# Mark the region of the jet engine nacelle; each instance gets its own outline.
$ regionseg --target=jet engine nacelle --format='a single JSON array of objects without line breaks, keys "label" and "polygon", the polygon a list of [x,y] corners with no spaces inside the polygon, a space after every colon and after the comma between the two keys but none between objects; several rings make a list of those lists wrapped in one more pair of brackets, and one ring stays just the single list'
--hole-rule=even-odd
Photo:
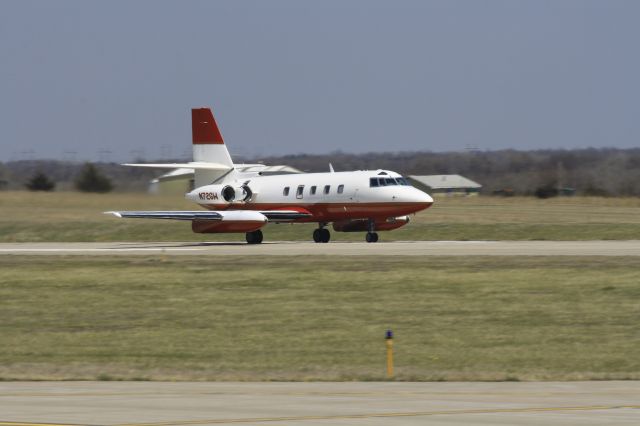
[{"label": "jet engine nacelle", "polygon": [[[364,232],[368,231],[368,219],[359,219],[357,220],[350,220],[334,222],[333,225],[333,229],[338,232]],[[375,231],[386,231],[396,229],[406,225],[409,221],[409,216],[402,216],[400,217],[392,217],[385,220],[376,220],[375,225]]]},{"label": "jet engine nacelle", "polygon": [[221,193],[224,200],[230,203],[235,202],[246,202],[250,201],[253,194],[251,190],[247,185],[237,186],[226,185],[222,188]]},{"label": "jet engine nacelle", "polygon": [[249,202],[253,195],[253,193],[248,185],[232,185],[225,184],[221,185],[209,185],[197,188],[186,195],[186,198],[192,201],[202,204],[221,204],[242,203]]}]

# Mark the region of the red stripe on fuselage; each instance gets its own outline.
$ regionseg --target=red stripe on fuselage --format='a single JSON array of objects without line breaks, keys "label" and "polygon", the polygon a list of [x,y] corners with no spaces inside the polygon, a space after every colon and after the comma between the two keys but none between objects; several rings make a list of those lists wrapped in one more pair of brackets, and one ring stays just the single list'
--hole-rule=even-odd
[{"label": "red stripe on fuselage", "polygon": [[296,220],[296,222],[319,222],[317,221],[329,222],[338,220],[368,218],[381,219],[406,215],[420,211],[430,207],[433,203],[327,203],[305,204],[263,203],[250,203],[242,204],[221,204],[217,205],[211,204],[199,204],[203,207],[210,210],[248,210],[257,211],[280,210],[292,210],[299,211],[303,209],[310,212],[313,216]]}]

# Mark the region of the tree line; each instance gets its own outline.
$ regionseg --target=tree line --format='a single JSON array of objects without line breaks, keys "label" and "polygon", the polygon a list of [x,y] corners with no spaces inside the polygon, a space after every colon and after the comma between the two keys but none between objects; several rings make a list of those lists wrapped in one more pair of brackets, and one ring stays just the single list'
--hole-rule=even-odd
[{"label": "tree line", "polygon": [[640,196],[640,148],[628,149],[589,149],[572,150],[544,150],[526,151],[510,150],[463,152],[415,152],[352,154],[337,152],[326,155],[294,155],[265,158],[265,164],[286,164],[309,172],[327,171],[329,162],[337,170],[362,170],[382,168],[396,171],[405,175],[425,175],[460,174],[483,185],[482,192],[488,194],[536,195],[544,191],[554,192],[560,189],[575,190],[575,194],[605,196]]},{"label": "tree line", "polygon": [[[235,158],[236,162],[261,162],[271,165],[288,165],[307,172],[328,171],[330,162],[336,171],[388,169],[407,175],[460,174],[483,185],[482,193],[488,194],[549,196],[565,190],[581,195],[614,196],[640,196],[640,148],[628,149],[611,149],[550,150],[521,151],[515,150],[460,152],[400,152],[355,154],[340,152],[335,152],[325,155],[302,154],[259,158]],[[146,191],[150,180],[165,172],[160,170],[123,167],[115,163],[79,164],[57,161],[33,160],[0,163],[0,188],[19,189],[42,180],[43,176],[60,189],[73,189],[86,190],[79,183],[79,176],[92,178],[104,190],[115,188],[122,191]],[[162,160],[183,162],[185,159]]]},{"label": "tree line", "polygon": [[[92,163],[85,163],[83,167],[78,172],[73,181],[73,187],[79,191],[84,192],[105,193],[111,191],[114,187],[111,179],[105,175]],[[42,170],[46,167],[36,166],[37,170],[24,184],[25,188],[31,191],[44,191],[46,192],[55,190],[56,186],[56,181],[51,178],[48,174]]]}]

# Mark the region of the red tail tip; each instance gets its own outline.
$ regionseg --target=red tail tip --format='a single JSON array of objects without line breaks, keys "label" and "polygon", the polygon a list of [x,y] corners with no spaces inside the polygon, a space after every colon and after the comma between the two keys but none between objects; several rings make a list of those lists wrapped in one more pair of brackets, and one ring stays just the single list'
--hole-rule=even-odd
[{"label": "red tail tip", "polygon": [[196,109],[192,109],[192,136],[193,144],[224,144],[223,139],[214,118],[210,108],[198,108]]}]

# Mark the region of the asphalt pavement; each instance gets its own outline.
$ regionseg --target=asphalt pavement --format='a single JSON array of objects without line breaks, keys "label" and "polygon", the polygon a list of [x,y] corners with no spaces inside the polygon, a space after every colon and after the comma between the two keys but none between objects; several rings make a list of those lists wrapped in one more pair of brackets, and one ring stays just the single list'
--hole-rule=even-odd
[{"label": "asphalt pavement", "polygon": [[119,382],[0,382],[0,426],[31,425],[121,425],[144,426],[237,424],[248,425],[276,424],[288,426],[297,425],[463,425],[473,424],[494,425],[591,425],[640,424],[640,382],[628,381],[581,382],[408,383],[396,382],[291,383]]},{"label": "asphalt pavement", "polygon": [[367,243],[363,242],[334,242],[326,243],[300,242],[267,242],[260,244],[250,244],[234,242],[213,242],[209,243],[179,242],[150,242],[30,243],[0,243],[0,255],[144,255],[155,254],[178,255],[274,255],[278,256],[295,255],[383,256],[640,256],[640,240],[628,240],[626,241],[412,241]]}]

